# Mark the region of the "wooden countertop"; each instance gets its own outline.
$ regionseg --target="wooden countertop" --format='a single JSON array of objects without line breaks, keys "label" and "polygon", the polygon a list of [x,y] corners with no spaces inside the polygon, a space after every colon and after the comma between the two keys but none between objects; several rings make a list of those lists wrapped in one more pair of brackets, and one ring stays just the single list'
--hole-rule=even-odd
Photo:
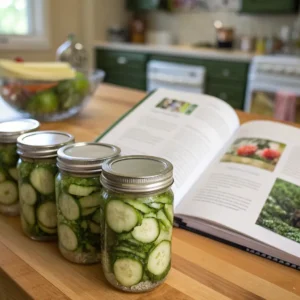
[{"label": "wooden countertop", "polygon": [[[173,262],[172,269],[166,283],[152,292],[143,294],[124,294],[110,287],[106,282],[101,271],[101,265],[82,266],[69,263],[60,256],[55,243],[44,243],[32,241],[22,234],[19,219],[0,216],[0,300],[12,299],[17,300],[36,299],[40,300],[85,299],[105,299],[114,300],[123,299],[152,300],[157,299],[172,300],[213,299],[217,300],[230,299],[270,299],[287,300],[300,299],[300,272],[294,270],[201,236],[178,229],[174,229],[173,248]],[[77,141],[90,141],[94,139],[107,127],[136,103],[145,96],[143,92],[106,85],[102,85],[97,94],[78,117],[62,122],[43,124],[41,129],[55,129],[67,131],[75,135]],[[242,123],[250,120],[261,119],[261,117],[238,112]]]}]

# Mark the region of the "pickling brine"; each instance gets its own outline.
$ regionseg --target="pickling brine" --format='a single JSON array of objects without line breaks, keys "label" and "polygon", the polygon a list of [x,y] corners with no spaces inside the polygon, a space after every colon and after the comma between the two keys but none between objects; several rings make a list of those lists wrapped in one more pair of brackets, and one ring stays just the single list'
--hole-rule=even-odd
[{"label": "pickling brine", "polygon": [[[145,156],[127,156],[110,161],[104,164],[101,179],[103,186],[102,196],[103,200],[101,203],[104,214],[102,225],[104,236],[102,246],[102,263],[105,276],[112,285],[124,291],[133,292],[144,292],[155,288],[165,280],[171,267],[171,250],[173,219],[173,193],[170,187],[173,182],[171,164],[159,158],[149,158]],[[114,176],[109,176],[115,172]],[[151,162],[153,165],[151,171]],[[135,164],[139,164],[138,168]]]}]

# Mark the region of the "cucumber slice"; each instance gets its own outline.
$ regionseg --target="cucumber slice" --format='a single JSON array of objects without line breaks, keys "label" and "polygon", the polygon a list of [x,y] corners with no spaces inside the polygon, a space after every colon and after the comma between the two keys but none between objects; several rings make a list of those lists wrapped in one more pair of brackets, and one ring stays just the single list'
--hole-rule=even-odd
[{"label": "cucumber slice", "polygon": [[172,225],[166,215],[163,211],[164,210],[160,210],[159,212],[158,210],[157,217],[156,215],[157,219],[159,219],[166,228],[167,229],[171,228],[172,226]]},{"label": "cucumber slice", "polygon": [[39,222],[38,221],[38,225],[42,231],[48,234],[51,234],[52,235],[57,233],[57,228],[49,228],[44,226]]},{"label": "cucumber slice", "polygon": [[66,219],[72,221],[77,220],[80,216],[80,209],[78,204],[75,199],[71,196],[65,193],[62,193],[59,197],[59,207],[61,211],[61,212]]},{"label": "cucumber slice", "polygon": [[97,209],[97,207],[93,207],[91,208],[86,208],[81,210],[81,215],[83,216],[87,216],[93,214]]},{"label": "cucumber slice", "polygon": [[40,223],[44,226],[49,228],[53,228],[57,227],[57,213],[56,206],[54,202],[45,202],[38,207],[37,212],[37,217]]},{"label": "cucumber slice", "polygon": [[74,251],[77,249],[78,245],[78,241],[77,237],[75,233],[69,226],[65,224],[61,224],[60,226],[59,224],[58,231],[59,241],[62,246],[67,250],[70,251]]},{"label": "cucumber slice", "polygon": [[115,261],[115,262],[113,266],[113,270],[117,281],[122,285],[126,287],[129,287],[135,285],[140,282],[143,277],[143,267],[141,263],[141,262],[131,258],[120,258]]},{"label": "cucumber slice", "polygon": [[159,225],[156,219],[152,218],[145,218],[140,226],[136,226],[133,230],[132,233],[133,238],[143,243],[150,243],[156,240],[159,235],[160,229],[159,230]]},{"label": "cucumber slice", "polygon": [[146,257],[146,254],[135,250],[125,246],[120,245],[120,246],[115,247],[114,250],[117,251],[124,252],[128,252],[140,257],[143,259],[147,258]]},{"label": "cucumber slice", "polygon": [[126,200],[122,200],[126,203],[132,206],[136,209],[142,212],[143,213],[149,213],[154,211],[153,209],[142,203],[137,200],[125,199]]},{"label": "cucumber slice", "polygon": [[145,213],[144,218],[156,218],[156,213],[152,212],[148,214],[146,214]]},{"label": "cucumber slice", "polygon": [[106,204],[106,221],[109,227],[114,231],[118,233],[127,232],[131,231],[138,223],[139,221],[139,215],[137,211],[131,206],[119,200],[112,200]]},{"label": "cucumber slice", "polygon": [[122,233],[117,235],[118,240],[122,241],[125,240],[131,239],[133,238],[131,233]]},{"label": "cucumber slice", "polygon": [[0,173],[0,183],[4,182],[6,180],[6,176],[4,172],[1,170]]},{"label": "cucumber slice", "polygon": [[91,221],[90,223],[89,221],[89,227],[91,232],[97,234],[99,234],[101,231],[101,229],[99,225]]},{"label": "cucumber slice", "polygon": [[53,193],[55,189],[55,181],[54,176],[49,170],[45,168],[40,167],[33,170],[30,175],[30,180],[33,186],[36,190],[42,194],[47,195]]},{"label": "cucumber slice", "polygon": [[14,204],[18,199],[18,189],[16,183],[15,183],[12,181],[5,181],[1,183],[0,184],[0,204],[9,205]]},{"label": "cucumber slice", "polygon": [[155,202],[166,204],[172,204],[172,200],[171,198],[164,195],[160,195],[162,196],[158,196],[155,200]]},{"label": "cucumber slice", "polygon": [[157,245],[164,240],[170,241],[171,243],[172,237],[172,228],[171,228],[167,230],[166,230],[164,226],[161,226],[160,231],[160,233],[158,237],[155,241],[154,244]]},{"label": "cucumber slice", "polygon": [[24,183],[25,184],[21,184],[19,192],[20,194],[20,198],[21,202],[25,203],[29,205],[33,205],[35,204],[37,200],[37,196],[36,192],[32,186],[30,184]]},{"label": "cucumber slice", "polygon": [[18,173],[17,168],[10,168],[8,171],[10,175],[14,180],[18,181]]},{"label": "cucumber slice", "polygon": [[163,203],[159,203],[153,202],[154,203],[149,203],[148,206],[155,209],[159,210],[159,209],[163,208],[164,204]]},{"label": "cucumber slice", "polygon": [[85,197],[80,198],[79,201],[80,204],[82,208],[86,208],[99,207],[100,204],[101,194],[102,193],[98,192]]},{"label": "cucumber slice", "polygon": [[169,204],[165,204],[164,207],[164,211],[168,219],[171,223],[172,225],[173,223],[174,214],[173,211],[173,205]]},{"label": "cucumber slice", "polygon": [[167,274],[170,268],[171,258],[171,243],[168,241],[163,241],[157,245],[150,253],[148,257],[147,265],[147,269],[149,272],[150,277],[154,280],[160,280],[164,278]]},{"label": "cucumber slice", "polygon": [[80,225],[82,229],[83,228],[85,231],[88,227],[88,224],[86,220],[85,220],[83,221],[82,221]]},{"label": "cucumber slice", "polygon": [[23,215],[26,222],[30,225],[34,225],[36,221],[35,212],[34,207],[30,205],[24,204],[23,204],[21,208],[22,214]]},{"label": "cucumber slice", "polygon": [[82,186],[74,184],[71,184],[69,187],[68,192],[73,195],[79,196],[80,197],[84,197],[89,195],[96,190],[100,188],[96,186]]},{"label": "cucumber slice", "polygon": [[97,210],[94,214],[92,218],[92,219],[95,223],[100,224],[101,220],[101,215],[100,208],[98,209]]}]

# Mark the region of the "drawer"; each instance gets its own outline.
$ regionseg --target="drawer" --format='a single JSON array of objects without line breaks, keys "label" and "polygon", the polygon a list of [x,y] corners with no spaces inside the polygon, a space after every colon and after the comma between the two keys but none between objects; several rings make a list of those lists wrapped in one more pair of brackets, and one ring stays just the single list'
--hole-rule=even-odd
[{"label": "drawer", "polygon": [[108,68],[113,68],[116,70],[120,71],[124,71],[134,69],[140,71],[145,72],[146,70],[147,55],[145,54],[128,52],[116,51],[101,51],[101,50],[97,52],[97,67]]},{"label": "drawer", "polygon": [[238,109],[243,109],[244,104],[245,90],[244,86],[240,87],[237,87],[219,84],[210,83],[207,87],[207,94],[214,96],[223,100],[232,106],[233,108]]},{"label": "drawer", "polygon": [[243,0],[242,3],[241,12],[246,13],[292,13],[297,11],[297,1],[295,0]]},{"label": "drawer", "polygon": [[131,88],[139,89],[140,90],[146,90],[146,80],[145,76],[138,76],[134,74],[126,73],[126,74],[118,72],[108,72],[104,82],[106,82],[126,87]]}]

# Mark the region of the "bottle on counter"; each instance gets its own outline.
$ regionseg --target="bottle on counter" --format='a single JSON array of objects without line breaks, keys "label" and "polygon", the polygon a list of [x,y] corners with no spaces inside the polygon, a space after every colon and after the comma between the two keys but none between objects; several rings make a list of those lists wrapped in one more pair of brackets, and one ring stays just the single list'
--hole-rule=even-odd
[{"label": "bottle on counter", "polygon": [[68,133],[56,131],[39,131],[26,134],[20,136],[17,141],[17,151],[20,156],[18,167],[19,179],[18,177],[21,210],[20,212],[22,229],[27,236],[34,240],[43,241],[53,240],[57,238],[57,215],[55,197],[55,177],[58,170],[56,164],[57,150],[63,146],[74,142],[74,137]]},{"label": "bottle on counter", "polygon": [[120,155],[121,151],[118,147],[109,144],[93,143],[76,143],[59,149],[57,161],[59,172],[56,178],[56,196],[58,223],[58,239],[60,252],[66,259],[72,262],[82,264],[90,264],[100,262],[100,250],[101,234],[100,223],[101,213],[100,209],[101,191],[100,176],[103,162],[107,159]]},{"label": "bottle on counter", "polygon": [[78,71],[82,73],[87,74],[88,72],[88,60],[87,53],[83,45],[77,41],[75,35],[73,34],[69,34],[67,40],[57,49],[56,54],[56,60],[58,61],[67,62],[74,68]]},{"label": "bottle on counter", "polygon": [[107,161],[103,164],[101,177],[100,181],[103,187],[101,204],[104,214],[101,227],[103,235],[102,246],[102,265],[105,276],[109,283],[121,290],[129,292],[143,292],[151,290],[160,285],[166,279],[171,267],[171,251],[173,216],[173,203],[174,197],[171,187],[173,183],[173,165],[165,159],[149,156],[135,155],[120,157]]},{"label": "bottle on counter", "polygon": [[135,13],[133,16],[132,20],[130,22],[130,42],[134,43],[141,44],[145,43],[146,37],[146,21],[144,17],[140,14],[139,13]]},{"label": "bottle on counter", "polygon": [[11,216],[15,216],[19,215],[19,204],[18,181],[18,177],[17,164],[19,157],[17,153],[17,139],[20,135],[37,130],[41,124],[37,121],[32,119],[19,119],[21,120],[4,122],[0,123],[0,213]]}]

